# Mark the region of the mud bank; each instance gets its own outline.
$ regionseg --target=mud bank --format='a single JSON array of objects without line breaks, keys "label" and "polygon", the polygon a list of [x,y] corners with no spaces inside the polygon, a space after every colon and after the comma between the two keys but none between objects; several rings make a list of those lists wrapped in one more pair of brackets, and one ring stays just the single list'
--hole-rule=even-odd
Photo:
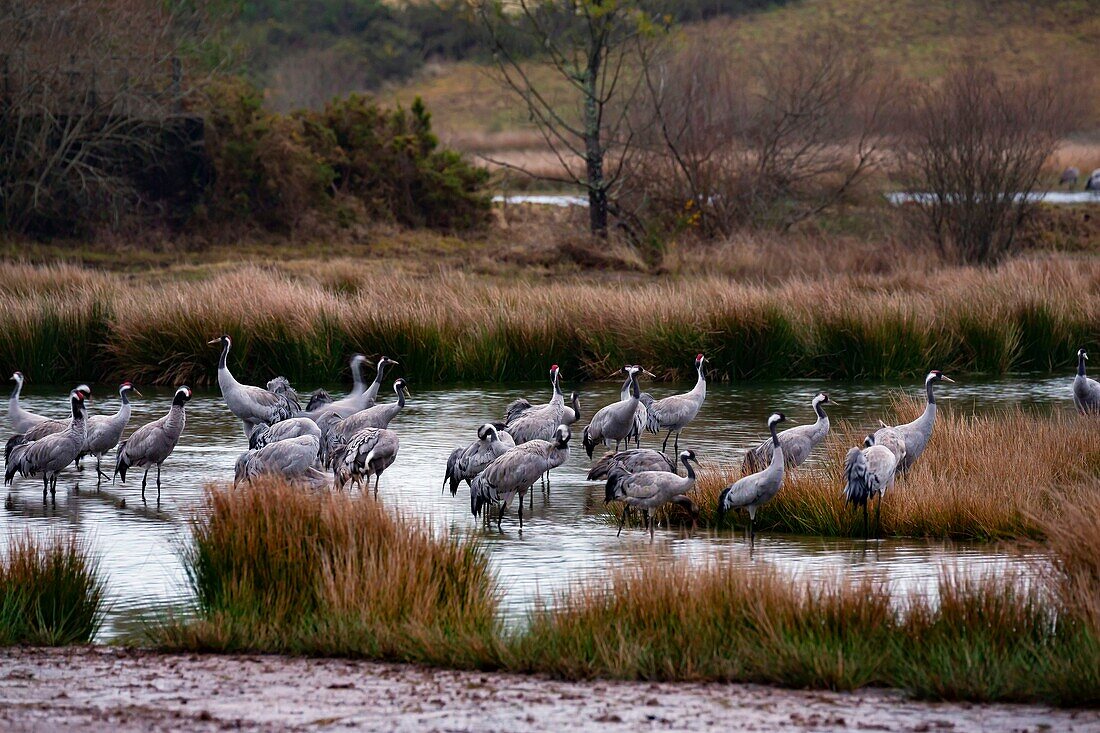
[{"label": "mud bank", "polygon": [[281,730],[370,729],[404,731],[653,730],[851,731],[855,730],[914,731],[1100,731],[1100,711],[1067,711],[1034,706],[986,705],[914,702],[892,692],[827,693],[777,689],[753,685],[565,682],[536,677],[443,670],[332,659],[308,659],[262,656],[172,655],[99,647],[90,649],[0,649],[0,730],[33,731],[73,728],[96,731],[163,730]]}]

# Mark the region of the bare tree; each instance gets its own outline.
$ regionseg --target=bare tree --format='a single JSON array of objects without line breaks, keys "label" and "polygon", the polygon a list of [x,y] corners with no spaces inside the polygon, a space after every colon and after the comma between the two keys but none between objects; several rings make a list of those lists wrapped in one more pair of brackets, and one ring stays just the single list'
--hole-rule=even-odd
[{"label": "bare tree", "polygon": [[[634,135],[628,123],[630,112],[643,87],[640,65],[646,57],[645,49],[660,43],[666,29],[635,0],[515,0],[511,2],[481,1],[477,10],[492,39],[495,59],[503,80],[521,99],[548,146],[560,163],[561,175],[548,178],[577,185],[587,190],[591,232],[606,237],[610,215],[615,212],[615,197],[624,162],[629,156]],[[568,100],[555,99],[550,85],[541,85],[532,68],[540,64],[549,68],[552,74],[565,82]],[[515,44],[541,49],[534,59],[522,58],[514,49]],[[578,171],[572,160],[583,160],[583,172]]]},{"label": "bare tree", "polygon": [[900,151],[905,180],[922,197],[910,208],[924,224],[942,256],[962,263],[993,264],[1017,249],[1016,234],[1036,204],[1033,194],[1043,166],[1074,118],[1071,93],[1049,79],[1014,81],[999,78],[991,69],[969,61],[955,69],[938,85],[928,85],[916,94],[909,113],[909,127]]},{"label": "bare tree", "polygon": [[715,44],[705,39],[695,42],[665,62],[642,65],[650,104],[642,114],[652,116],[637,127],[645,132],[627,170],[624,199],[639,218],[691,225],[706,234],[727,234],[741,225],[791,226],[838,202],[867,175],[879,158],[880,127],[887,98],[885,87],[872,76],[870,59],[842,34],[802,35],[749,60],[715,50]]},{"label": "bare tree", "polygon": [[116,219],[139,204],[141,194],[132,174],[155,159],[155,150],[173,129],[169,122],[182,118],[191,86],[182,62],[181,45],[193,40],[199,14],[196,2],[160,2],[156,0],[9,0],[0,5],[0,226],[20,231],[65,231],[88,219]]}]

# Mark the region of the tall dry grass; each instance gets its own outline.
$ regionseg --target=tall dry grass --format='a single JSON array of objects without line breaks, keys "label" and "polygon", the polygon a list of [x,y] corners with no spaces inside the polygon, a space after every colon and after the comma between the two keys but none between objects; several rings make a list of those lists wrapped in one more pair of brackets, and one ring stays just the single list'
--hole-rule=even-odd
[{"label": "tall dry grass", "polygon": [[21,369],[37,380],[128,378],[154,383],[211,382],[217,355],[205,342],[223,331],[235,336],[231,365],[239,378],[262,382],[276,373],[311,382],[336,375],[344,356],[355,351],[393,354],[420,381],[535,378],[553,361],[579,378],[600,376],[625,361],[637,362],[664,377],[689,376],[692,353],[707,352],[719,380],[790,376],[833,378],[914,376],[924,374],[931,364],[955,372],[1070,369],[1077,348],[1100,340],[1100,263],[1064,258],[1013,261],[993,271],[963,268],[909,274],[830,276],[757,285],[713,276],[649,281],[501,281],[448,272],[420,278],[388,276],[367,265],[287,273],[248,265],[192,281],[81,274],[65,267],[42,272],[28,266],[5,266],[7,282],[24,278],[22,285],[0,288],[0,368]]},{"label": "tall dry grass", "polygon": [[[1040,538],[1070,512],[1100,500],[1100,433],[1089,419],[1070,413],[1039,414],[1016,409],[977,415],[959,414],[941,405],[931,441],[920,459],[883,499],[880,518],[883,537],[931,537],[973,540]],[[878,426],[855,426],[841,422],[826,440],[819,463],[788,472],[777,498],[757,511],[757,530],[828,536],[863,536],[862,514],[845,505],[843,465],[848,448],[861,445],[865,435]],[[740,476],[740,465],[703,471],[694,496],[700,508],[699,522],[704,526],[716,525],[719,492]],[[915,418],[925,406],[918,399],[899,399],[888,421],[898,424]],[[747,514],[727,515],[725,523],[747,524]],[[676,507],[659,517],[676,522],[683,518]]]},{"label": "tall dry grass", "polygon": [[85,545],[73,536],[54,535],[47,537],[38,537],[28,534],[12,536],[0,557],[0,646],[16,644],[61,645],[90,642],[100,625],[105,611],[105,584],[99,573],[98,564]]},{"label": "tall dry grass", "polygon": [[194,622],[168,622],[150,632],[167,648],[221,651],[251,650],[367,657],[474,667],[495,648],[498,629],[496,584],[475,541],[436,534],[426,524],[391,515],[375,502],[329,493],[309,494],[278,480],[264,480],[242,490],[208,489],[206,509],[192,521],[193,542],[185,558],[201,617]]},{"label": "tall dry grass", "polygon": [[1042,522],[1052,560],[1057,573],[1052,580],[1053,592],[1068,612],[1082,619],[1100,635],[1100,484],[1094,482],[1090,493],[1071,503],[1059,516],[1043,518]]}]

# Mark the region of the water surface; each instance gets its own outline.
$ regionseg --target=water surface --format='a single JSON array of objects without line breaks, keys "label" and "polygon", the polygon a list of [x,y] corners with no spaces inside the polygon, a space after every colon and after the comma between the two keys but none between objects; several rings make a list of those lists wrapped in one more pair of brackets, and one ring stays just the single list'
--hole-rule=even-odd
[{"label": "water surface", "polygon": [[[959,544],[934,541],[866,541],[759,535],[752,553],[742,532],[694,532],[658,529],[654,543],[640,530],[625,530],[621,537],[594,512],[602,502],[603,485],[584,481],[589,465],[576,430],[569,463],[554,472],[549,498],[536,494],[521,534],[513,511],[503,522],[503,532],[485,531],[470,513],[468,489],[463,485],[456,498],[441,494],[443,469],[450,449],[474,440],[478,424],[501,417],[508,402],[522,395],[541,403],[549,398],[549,384],[480,384],[421,389],[413,382],[410,403],[391,425],[402,441],[398,460],[382,477],[379,497],[385,504],[454,532],[484,532],[485,544],[504,591],[505,612],[513,619],[520,619],[536,598],[549,599],[573,582],[602,575],[646,553],[664,559],[776,566],[808,578],[874,576],[912,593],[934,593],[944,563],[977,573],[1015,568],[1034,574],[1038,556],[1003,545]],[[131,473],[126,485],[105,483],[97,492],[94,469],[68,470],[59,478],[56,504],[42,502],[40,481],[17,479],[0,519],[0,548],[13,532],[61,529],[75,532],[92,545],[108,578],[111,607],[101,641],[138,628],[144,619],[164,611],[187,612],[191,597],[179,553],[189,536],[188,520],[200,506],[205,482],[231,480],[235,458],[247,446],[239,422],[225,407],[216,391],[197,391],[187,409],[187,425],[182,441],[163,469],[163,495],[158,509],[151,475],[147,506],[140,499],[140,472]],[[901,388],[919,395],[914,385],[794,381],[710,386],[701,416],[684,432],[680,448],[692,447],[704,463],[733,463],[765,436],[765,418],[776,409],[801,422],[813,420],[809,400],[821,388],[842,403],[829,411],[833,418],[874,426],[880,416],[889,418],[889,400]],[[941,408],[969,412],[1019,405],[1042,409],[1072,409],[1068,379],[1014,377],[990,381],[972,380],[939,388]],[[174,390],[139,387],[146,397],[136,399],[128,431],[166,413]],[[23,405],[32,411],[55,416],[64,415],[67,387],[27,386]],[[617,399],[618,385],[610,383],[565,384],[582,392],[582,426],[595,410]],[[119,398],[108,385],[93,385],[92,413],[114,412]],[[643,384],[656,398],[687,389],[692,385]],[[114,457],[111,453],[104,469],[111,474]],[[642,445],[654,446],[656,438],[647,435]]]}]

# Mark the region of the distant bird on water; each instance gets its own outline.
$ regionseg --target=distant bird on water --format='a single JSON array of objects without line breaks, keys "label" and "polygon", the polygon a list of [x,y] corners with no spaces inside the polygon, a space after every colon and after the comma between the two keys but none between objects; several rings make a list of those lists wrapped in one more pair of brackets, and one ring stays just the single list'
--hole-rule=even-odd
[{"label": "distant bird on water", "polygon": [[392,465],[396,459],[399,448],[399,439],[395,432],[383,428],[367,427],[358,432],[345,444],[337,446],[332,453],[332,462],[334,473],[334,490],[342,490],[349,480],[353,482],[362,490],[362,483],[365,478],[368,489],[371,476],[375,477],[374,494],[377,498],[380,478],[385,469]]},{"label": "distant bird on water", "polygon": [[1079,168],[1071,166],[1066,168],[1061,175],[1059,184],[1071,189],[1077,185],[1080,174]]},{"label": "distant bird on water", "polygon": [[776,428],[778,424],[787,420],[782,413],[774,413],[769,418],[767,423],[772,437],[772,455],[769,465],[761,471],[741,478],[720,493],[718,505],[719,520],[729,511],[736,508],[744,508],[748,510],[750,521],[750,543],[754,542],[755,532],[754,528],[755,514],[758,507],[771,501],[781,488],[784,475],[785,456]]},{"label": "distant bird on water", "polygon": [[1085,371],[1085,362],[1088,358],[1085,348],[1080,348],[1077,354],[1078,360],[1077,374],[1074,379],[1072,388],[1074,404],[1080,414],[1100,414],[1100,383],[1086,376]]}]

